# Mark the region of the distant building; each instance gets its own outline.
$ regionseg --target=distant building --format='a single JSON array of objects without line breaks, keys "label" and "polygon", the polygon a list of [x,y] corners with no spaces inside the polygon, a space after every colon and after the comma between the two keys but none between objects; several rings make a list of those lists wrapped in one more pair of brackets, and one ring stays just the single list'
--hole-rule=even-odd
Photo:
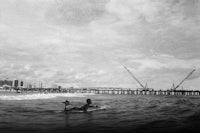
[{"label": "distant building", "polygon": [[62,86],[58,86],[58,89],[62,89]]},{"label": "distant building", "polygon": [[30,84],[29,83],[28,88],[32,88],[32,85]]},{"label": "distant building", "polygon": [[43,88],[43,84],[40,80],[38,83],[38,88]]},{"label": "distant building", "polygon": [[20,84],[21,87],[23,87],[23,81],[21,81]]},{"label": "distant building", "polygon": [[19,87],[19,81],[18,80],[14,80],[14,87]]},{"label": "distant building", "polygon": [[11,87],[13,82],[9,80],[0,80],[0,86],[2,86],[6,85]]},{"label": "distant building", "polygon": [[11,86],[16,87],[24,87],[24,82],[19,80],[14,80],[13,83],[13,85]]},{"label": "distant building", "polygon": [[53,88],[58,88],[58,85],[54,83],[50,86]]}]

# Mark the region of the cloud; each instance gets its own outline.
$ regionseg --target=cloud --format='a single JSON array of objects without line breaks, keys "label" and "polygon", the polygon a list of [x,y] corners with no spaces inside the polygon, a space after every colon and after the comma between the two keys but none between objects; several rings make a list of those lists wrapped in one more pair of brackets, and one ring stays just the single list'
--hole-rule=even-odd
[{"label": "cloud", "polygon": [[53,5],[49,9],[46,13],[47,20],[50,20],[55,23],[59,24],[76,25],[76,26],[83,25],[87,24],[97,19],[103,15],[105,11],[104,9],[106,4],[109,1],[107,0],[100,0],[102,1],[96,0],[74,0],[76,1],[68,0],[55,0]]},{"label": "cloud", "polygon": [[[118,20],[114,25],[116,31],[125,36],[128,41],[125,43],[131,43],[137,47],[141,47],[142,51],[148,53],[151,49],[158,53],[163,54],[163,53],[172,55],[178,58],[190,58],[199,57],[198,50],[199,52],[199,40],[198,36],[199,32],[199,15],[196,14],[200,11],[195,6],[199,5],[199,1],[189,1],[191,2],[183,1],[153,1],[149,0],[142,1],[135,0],[133,1],[125,1],[127,2],[114,1],[110,3],[110,6],[108,6],[108,10],[114,14],[113,16],[117,16]],[[133,38],[137,39],[136,43],[135,40],[132,43]],[[191,18],[188,14],[194,14]],[[194,11],[193,8],[196,8]]]}]

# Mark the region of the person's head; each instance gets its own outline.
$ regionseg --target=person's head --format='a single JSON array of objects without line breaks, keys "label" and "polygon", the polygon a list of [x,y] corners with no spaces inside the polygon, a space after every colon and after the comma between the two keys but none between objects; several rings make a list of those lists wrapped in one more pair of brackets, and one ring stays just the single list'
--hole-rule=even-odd
[{"label": "person's head", "polygon": [[92,103],[91,99],[88,99],[86,100],[87,104],[92,104]]},{"label": "person's head", "polygon": [[69,105],[70,103],[67,99],[65,102],[65,105]]}]

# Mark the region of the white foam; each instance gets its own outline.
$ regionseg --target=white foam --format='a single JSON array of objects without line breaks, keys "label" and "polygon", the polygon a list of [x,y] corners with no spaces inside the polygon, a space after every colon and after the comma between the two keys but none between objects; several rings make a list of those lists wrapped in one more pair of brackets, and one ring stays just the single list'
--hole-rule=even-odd
[{"label": "white foam", "polygon": [[102,109],[107,109],[111,107],[107,105],[103,105],[99,107]]},{"label": "white foam", "polygon": [[93,94],[81,93],[55,93],[57,94],[53,93],[55,94],[49,93],[40,93],[38,94],[26,94],[10,95],[0,95],[0,100],[29,100],[44,99],[50,99],[58,97],[85,97],[87,95],[91,95]]}]

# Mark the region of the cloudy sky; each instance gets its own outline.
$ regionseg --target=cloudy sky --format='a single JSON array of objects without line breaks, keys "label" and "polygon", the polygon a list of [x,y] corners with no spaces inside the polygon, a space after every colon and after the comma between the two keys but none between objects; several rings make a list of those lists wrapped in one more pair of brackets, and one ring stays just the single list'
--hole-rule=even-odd
[{"label": "cloudy sky", "polygon": [[42,82],[48,86],[54,83],[66,86],[90,87],[92,86],[139,87],[123,67],[123,65],[127,66],[140,81],[144,84],[148,81],[148,87],[161,88],[165,89],[171,87],[172,83],[178,84],[194,67],[198,70],[182,85],[186,88],[200,88],[199,68],[200,66],[200,4],[199,0],[0,0],[0,79],[20,79],[29,82]]}]

